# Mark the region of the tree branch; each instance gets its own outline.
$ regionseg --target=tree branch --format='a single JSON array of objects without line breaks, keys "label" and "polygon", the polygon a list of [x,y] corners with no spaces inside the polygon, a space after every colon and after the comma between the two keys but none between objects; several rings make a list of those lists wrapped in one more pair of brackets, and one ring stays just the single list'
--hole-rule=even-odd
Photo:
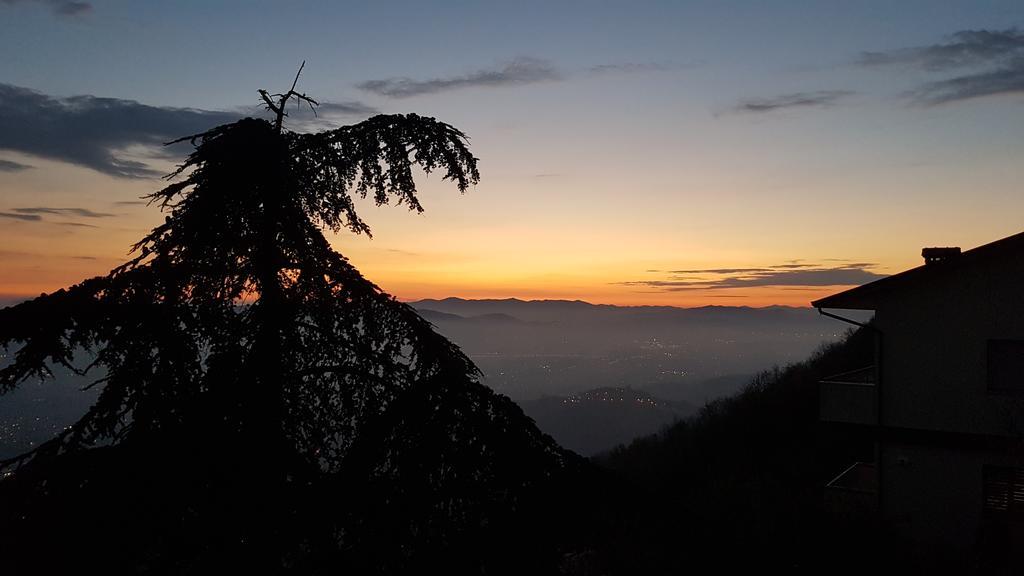
[{"label": "tree branch", "polygon": [[[320,106],[317,101],[303,93],[296,92],[295,88],[305,64],[303,60],[288,92],[281,94],[280,93],[271,95],[265,90],[261,89],[258,91],[265,103],[268,109],[275,114],[275,118],[274,125],[277,132],[282,131],[283,118],[287,116],[286,108],[286,104],[288,100],[294,97],[298,107],[304,101],[309,105],[315,116],[316,114],[315,106]],[[277,98],[276,103],[273,98]]]}]

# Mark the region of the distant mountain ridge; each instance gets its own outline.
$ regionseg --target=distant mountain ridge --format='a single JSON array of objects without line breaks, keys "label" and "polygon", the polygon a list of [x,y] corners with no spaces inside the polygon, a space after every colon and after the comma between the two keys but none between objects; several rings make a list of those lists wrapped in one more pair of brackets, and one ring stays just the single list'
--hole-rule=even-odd
[{"label": "distant mountain ridge", "polygon": [[552,314],[558,314],[560,320],[592,318],[604,321],[621,318],[640,319],[679,322],[683,321],[756,322],[772,322],[781,320],[804,319],[813,323],[820,322],[820,317],[813,308],[774,305],[763,307],[709,305],[697,307],[685,307],[667,306],[594,304],[580,300],[524,300],[515,298],[499,299],[467,299],[455,297],[441,299],[426,299],[407,302],[419,311],[430,311],[469,317],[493,314],[501,314],[527,321],[553,321]]},{"label": "distant mountain ridge", "polygon": [[630,305],[596,304],[577,299],[572,300],[560,299],[525,299],[514,298],[492,299],[470,299],[458,297],[447,297],[442,299],[425,299],[406,301],[410,305],[417,308],[421,307],[430,308],[434,305],[441,307],[445,307],[461,305],[506,305],[515,306],[524,305],[554,307],[581,307],[601,309],[646,309],[671,310],[811,310],[811,307],[799,307],[780,305],[771,305],[762,307],[742,306],[710,305],[691,307],[664,305]]}]

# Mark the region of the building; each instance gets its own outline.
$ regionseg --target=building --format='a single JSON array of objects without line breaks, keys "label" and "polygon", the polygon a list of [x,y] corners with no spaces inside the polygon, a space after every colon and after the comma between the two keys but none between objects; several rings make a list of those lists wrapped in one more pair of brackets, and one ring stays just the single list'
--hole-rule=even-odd
[{"label": "building", "polygon": [[[824,379],[819,385],[820,419],[828,425],[853,428],[874,437],[875,461],[852,463],[825,488],[828,498],[877,513],[881,522],[903,538],[913,557],[970,557],[975,564],[1017,565],[1024,557],[1024,298],[1024,232],[962,253],[958,248],[925,248],[924,265],[811,303],[824,314],[862,326],[876,335],[874,361],[871,366],[851,366],[849,371]],[[874,311],[871,321],[864,324],[848,319],[848,310]]]}]

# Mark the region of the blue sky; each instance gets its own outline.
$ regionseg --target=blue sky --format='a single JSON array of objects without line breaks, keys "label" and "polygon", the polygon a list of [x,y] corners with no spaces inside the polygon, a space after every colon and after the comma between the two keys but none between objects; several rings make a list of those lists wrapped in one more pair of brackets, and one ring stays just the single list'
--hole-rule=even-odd
[{"label": "blue sky", "polygon": [[5,81],[55,94],[105,94],[157,104],[220,107],[254,101],[251,87],[291,73],[303,58],[311,63],[306,88],[326,96],[355,95],[352,84],[383,75],[419,77],[460,73],[520,56],[542,57],[567,70],[612,63],[700,64],[719,71],[722,91],[756,85],[785,87],[781,78],[843,66],[861,52],[933,43],[954,31],[969,29],[1004,29],[1020,23],[1024,10],[1018,2],[485,2],[236,2],[92,2],[90,11],[71,17],[55,14],[50,1],[4,0],[0,45],[9,56],[3,64]]},{"label": "blue sky", "polygon": [[[257,88],[285,89],[301,60],[307,62],[299,88],[337,107],[320,120],[323,126],[358,121],[373,111],[433,115],[466,130],[481,161],[483,182],[463,197],[433,181],[424,181],[426,215],[366,207],[375,239],[337,237],[334,243],[369,275],[400,297],[461,296],[577,297],[606,302],[699,304],[726,297],[752,304],[799,303],[851,281],[915,266],[922,244],[976,245],[1020,231],[1024,106],[1021,35],[1024,5],[1019,2],[293,2],[70,2],[62,0],[0,0],[0,84],[28,90],[61,109],[58,129],[21,121],[17,128],[40,136],[31,147],[12,134],[0,141],[0,238],[10,249],[0,252],[0,291],[13,294],[60,287],[85,274],[103,273],[159,215],[127,203],[159,185],[151,176],[172,165],[149,150],[164,132],[259,110]],[[97,147],[68,96],[107,96],[120,111],[128,100],[163,114],[159,129],[125,120],[105,146],[148,167],[115,174],[89,153]],[[837,278],[834,284],[747,286],[743,278],[705,276],[701,290],[653,270],[768,268],[798,259]],[[30,212],[56,206],[113,215],[86,221],[53,223],[54,212]],[[76,150],[45,150],[47,129],[81,142]],[[936,61],[964,44],[976,50],[964,61]],[[214,111],[215,115],[184,117],[177,107]],[[863,264],[859,278],[832,261]],[[982,38],[955,35],[970,31],[990,34]]]}]

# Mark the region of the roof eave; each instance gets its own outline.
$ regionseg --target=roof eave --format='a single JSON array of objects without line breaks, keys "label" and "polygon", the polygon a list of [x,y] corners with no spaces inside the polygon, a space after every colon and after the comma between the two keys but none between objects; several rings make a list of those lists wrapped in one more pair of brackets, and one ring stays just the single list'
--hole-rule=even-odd
[{"label": "roof eave", "polygon": [[858,293],[858,287],[814,301],[810,304],[815,308],[820,309],[828,308],[833,309],[862,310],[874,310],[878,308],[874,298]]}]

